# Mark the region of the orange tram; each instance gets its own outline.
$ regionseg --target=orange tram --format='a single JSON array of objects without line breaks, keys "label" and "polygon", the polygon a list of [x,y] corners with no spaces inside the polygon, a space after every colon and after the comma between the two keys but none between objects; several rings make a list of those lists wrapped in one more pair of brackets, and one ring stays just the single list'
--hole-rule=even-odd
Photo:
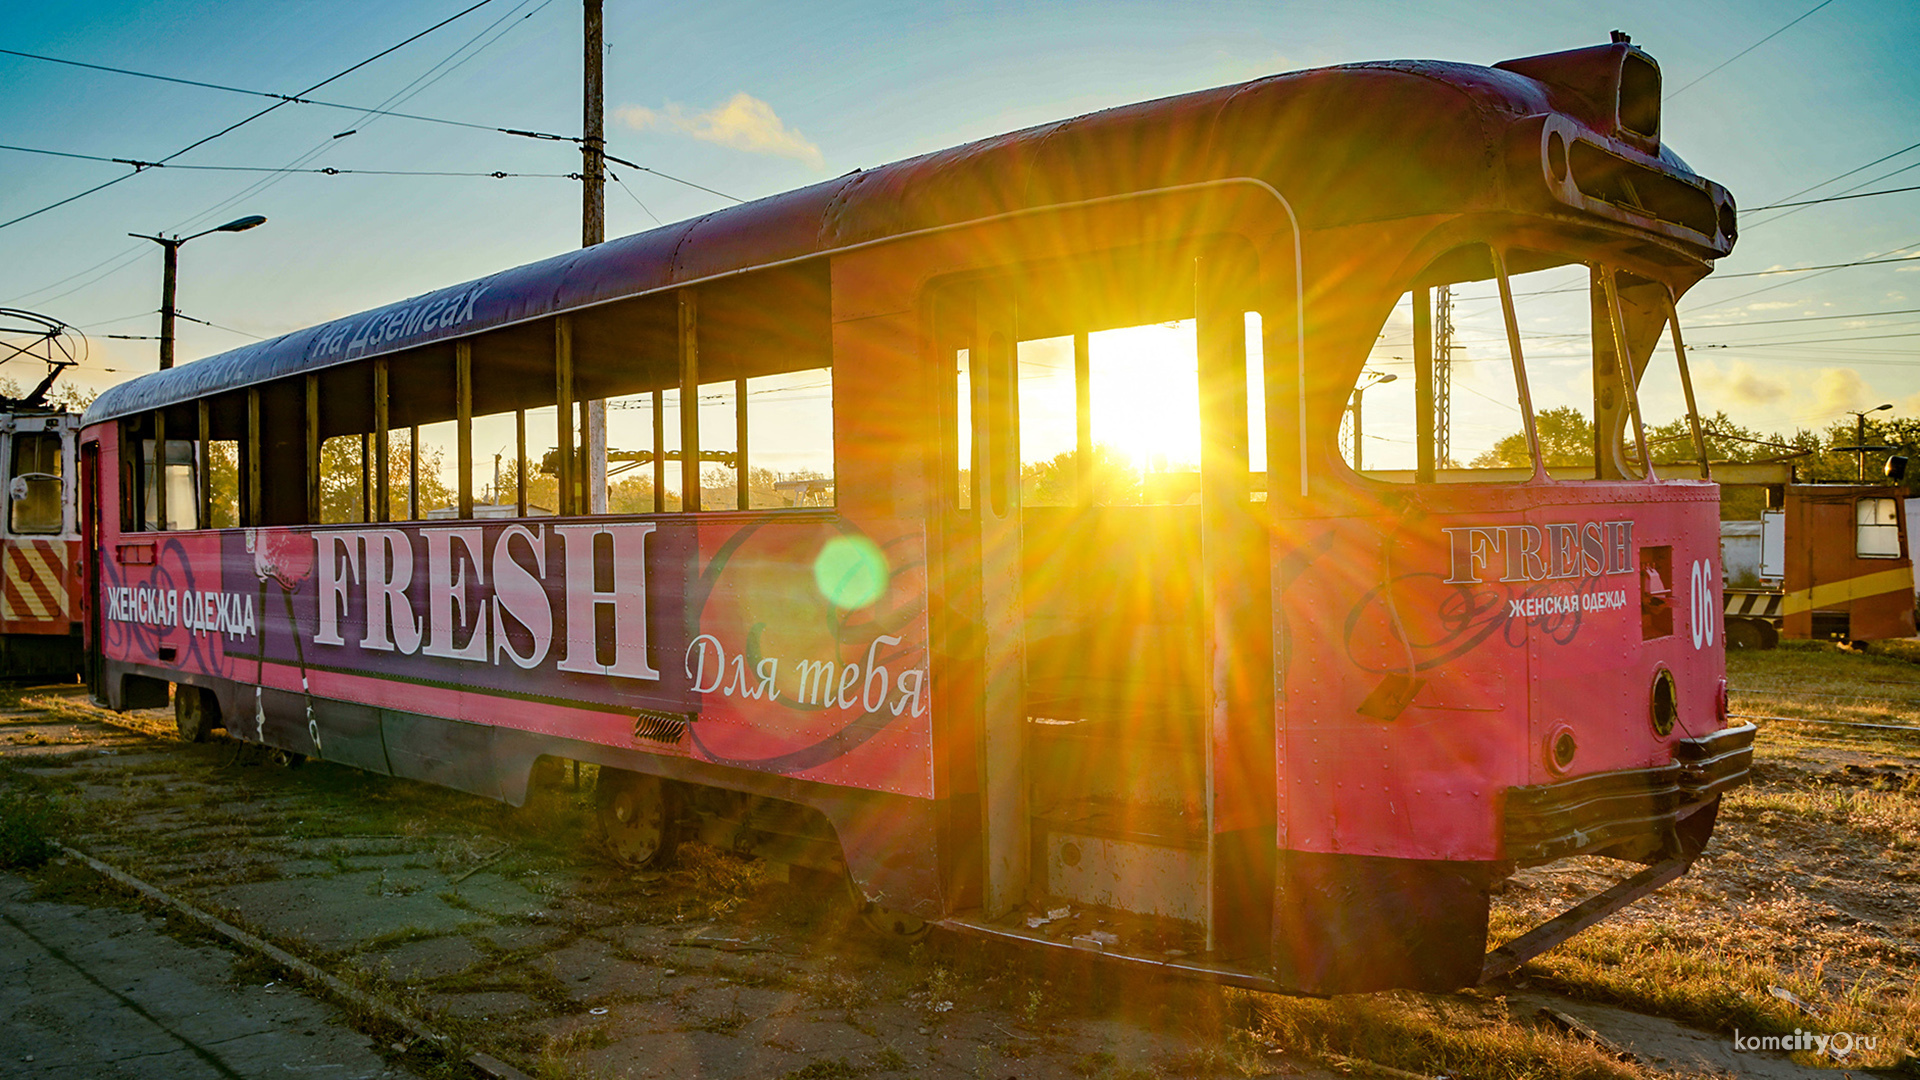
[{"label": "orange tram", "polygon": [[[1699,440],[1673,302],[1734,244],[1734,201],[1661,145],[1659,67],[1620,36],[1612,44],[1486,66],[1404,60],[1311,70],[1091,114],[872,169],[503,272],[140,378],[101,395],[80,432],[92,691],[113,709],[174,705],[183,736],[210,733],[520,804],[542,758],[595,764],[612,851],[642,865],[690,834],[790,864],[844,871],[874,924],[910,938],[938,925],[1246,985],[1321,994],[1393,987],[1455,988],[1503,971],[1683,872],[1710,836],[1720,793],[1746,777],[1754,728],[1727,722],[1715,485],[1649,463],[1642,406],[1654,370],[1678,374]],[[1593,432],[1585,471],[1547,470],[1534,405],[1545,371],[1516,312],[1515,278],[1558,269],[1583,323],[1573,361]],[[1489,890],[1516,869],[1586,853],[1644,863],[1634,878],[1488,955]],[[1489,373],[1512,382],[1519,465],[1477,471],[1459,450],[1472,406],[1441,396]],[[1406,321],[1404,467],[1362,467],[1387,406],[1359,400],[1383,334]],[[1469,288],[1485,288],[1491,362],[1467,366],[1433,343]]]}]

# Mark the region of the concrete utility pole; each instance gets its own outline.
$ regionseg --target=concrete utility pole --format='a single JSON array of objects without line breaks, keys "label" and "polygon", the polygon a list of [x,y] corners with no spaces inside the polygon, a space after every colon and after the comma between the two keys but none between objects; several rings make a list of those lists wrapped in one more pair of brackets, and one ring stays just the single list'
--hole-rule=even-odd
[{"label": "concrete utility pole", "polygon": [[[582,248],[595,246],[605,241],[604,164],[603,0],[584,0],[584,90],[582,155],[583,197]],[[606,403],[602,398],[587,402],[584,434],[588,512],[598,514],[607,512],[607,458]]]}]

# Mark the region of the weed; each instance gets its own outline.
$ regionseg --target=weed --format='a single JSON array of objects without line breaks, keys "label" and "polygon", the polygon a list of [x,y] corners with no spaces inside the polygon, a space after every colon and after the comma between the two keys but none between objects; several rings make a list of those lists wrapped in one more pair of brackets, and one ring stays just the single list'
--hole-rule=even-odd
[{"label": "weed", "polygon": [[42,866],[60,852],[54,835],[70,822],[64,804],[37,793],[9,789],[0,790],[0,868],[32,868]]},{"label": "weed", "polygon": [[910,1067],[907,1058],[893,1047],[889,1046],[876,1051],[871,1057],[874,1068],[880,1071],[903,1071]]},{"label": "weed", "polygon": [[[1590,1080],[1651,1075],[1614,1060],[1596,1047],[1517,1023],[1499,1010],[1479,1008],[1471,999],[1398,992],[1321,1000],[1266,997],[1251,1002],[1257,1025],[1251,1033],[1263,1044],[1327,1059],[1355,1058],[1426,1075],[1575,1077]],[[1238,1074],[1245,1055],[1229,1051],[1188,1065],[1214,1064],[1216,1073]]]}]

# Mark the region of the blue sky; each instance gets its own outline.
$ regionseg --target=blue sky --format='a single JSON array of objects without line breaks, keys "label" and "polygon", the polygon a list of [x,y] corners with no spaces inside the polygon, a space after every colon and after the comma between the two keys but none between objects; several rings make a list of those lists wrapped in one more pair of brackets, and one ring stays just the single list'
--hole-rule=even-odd
[{"label": "blue sky", "polygon": [[[1731,3],[1353,3],[755,4],[722,0],[689,6],[606,0],[608,136],[612,153],[745,199],[1033,123],[1296,68],[1367,59],[1426,57],[1480,63],[1606,41],[1609,29],[1624,29],[1662,63],[1668,90],[1664,139],[1699,171],[1729,186],[1743,207],[1759,207],[1920,140],[1920,78],[1909,52],[1920,36],[1920,4],[1837,0],[1682,93],[1676,90],[1811,9],[1819,0]],[[154,343],[103,337],[157,332],[160,251],[126,232],[195,231],[250,212],[271,218],[253,233],[202,237],[183,249],[179,309],[232,330],[181,324],[183,361],[577,246],[579,185],[559,178],[261,175],[155,169],[1,231],[0,304],[40,311],[86,329],[93,347],[79,382],[98,387],[153,369]],[[1758,427],[1824,426],[1844,409],[1893,401],[1903,416],[1920,410],[1920,337],[1828,341],[1916,331],[1920,314],[1737,327],[1744,322],[1920,308],[1918,263],[1704,283],[1683,308],[1694,344],[1740,346],[1696,352],[1706,406]],[[6,49],[290,94],[458,12],[472,1],[105,3],[12,5],[0,25]],[[572,134],[580,128],[579,0],[498,0],[314,93],[327,101],[377,106],[424,77],[431,82],[389,108],[483,124]],[[123,158],[160,158],[267,105],[264,100],[0,55],[0,144]],[[290,104],[176,160],[181,164],[568,173],[580,167],[571,145]],[[1812,207],[1774,222],[1749,214],[1726,274],[1920,251],[1920,191]],[[124,166],[0,151],[0,222],[125,173]],[[620,235],[724,206],[718,196],[618,167],[607,197],[609,235]],[[1812,194],[1828,194],[1920,161],[1919,149]],[[1920,166],[1865,189],[1920,183]]]}]

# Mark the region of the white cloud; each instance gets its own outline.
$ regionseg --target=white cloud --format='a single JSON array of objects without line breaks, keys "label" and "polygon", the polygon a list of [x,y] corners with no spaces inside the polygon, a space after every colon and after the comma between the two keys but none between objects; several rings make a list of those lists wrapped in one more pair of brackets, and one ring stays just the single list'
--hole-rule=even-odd
[{"label": "white cloud", "polygon": [[1822,417],[1836,416],[1850,410],[1866,408],[1873,406],[1874,391],[1855,369],[1823,368],[1814,385],[1814,404],[1811,411],[1815,415]]},{"label": "white cloud", "polygon": [[780,119],[769,104],[741,91],[721,105],[708,110],[690,110],[678,103],[669,102],[660,110],[637,106],[624,106],[615,110],[615,119],[636,130],[664,129],[747,152],[792,158],[804,162],[817,169],[824,168],[824,157],[818,147]]},{"label": "white cloud", "polygon": [[1763,311],[1794,308],[1800,306],[1800,301],[1765,301],[1748,304],[1747,310]]},{"label": "white cloud", "polygon": [[1709,399],[1745,406],[1765,406],[1784,400],[1790,392],[1790,387],[1785,379],[1758,373],[1747,362],[1735,360],[1725,367],[1701,365],[1699,372],[1702,387]]}]

